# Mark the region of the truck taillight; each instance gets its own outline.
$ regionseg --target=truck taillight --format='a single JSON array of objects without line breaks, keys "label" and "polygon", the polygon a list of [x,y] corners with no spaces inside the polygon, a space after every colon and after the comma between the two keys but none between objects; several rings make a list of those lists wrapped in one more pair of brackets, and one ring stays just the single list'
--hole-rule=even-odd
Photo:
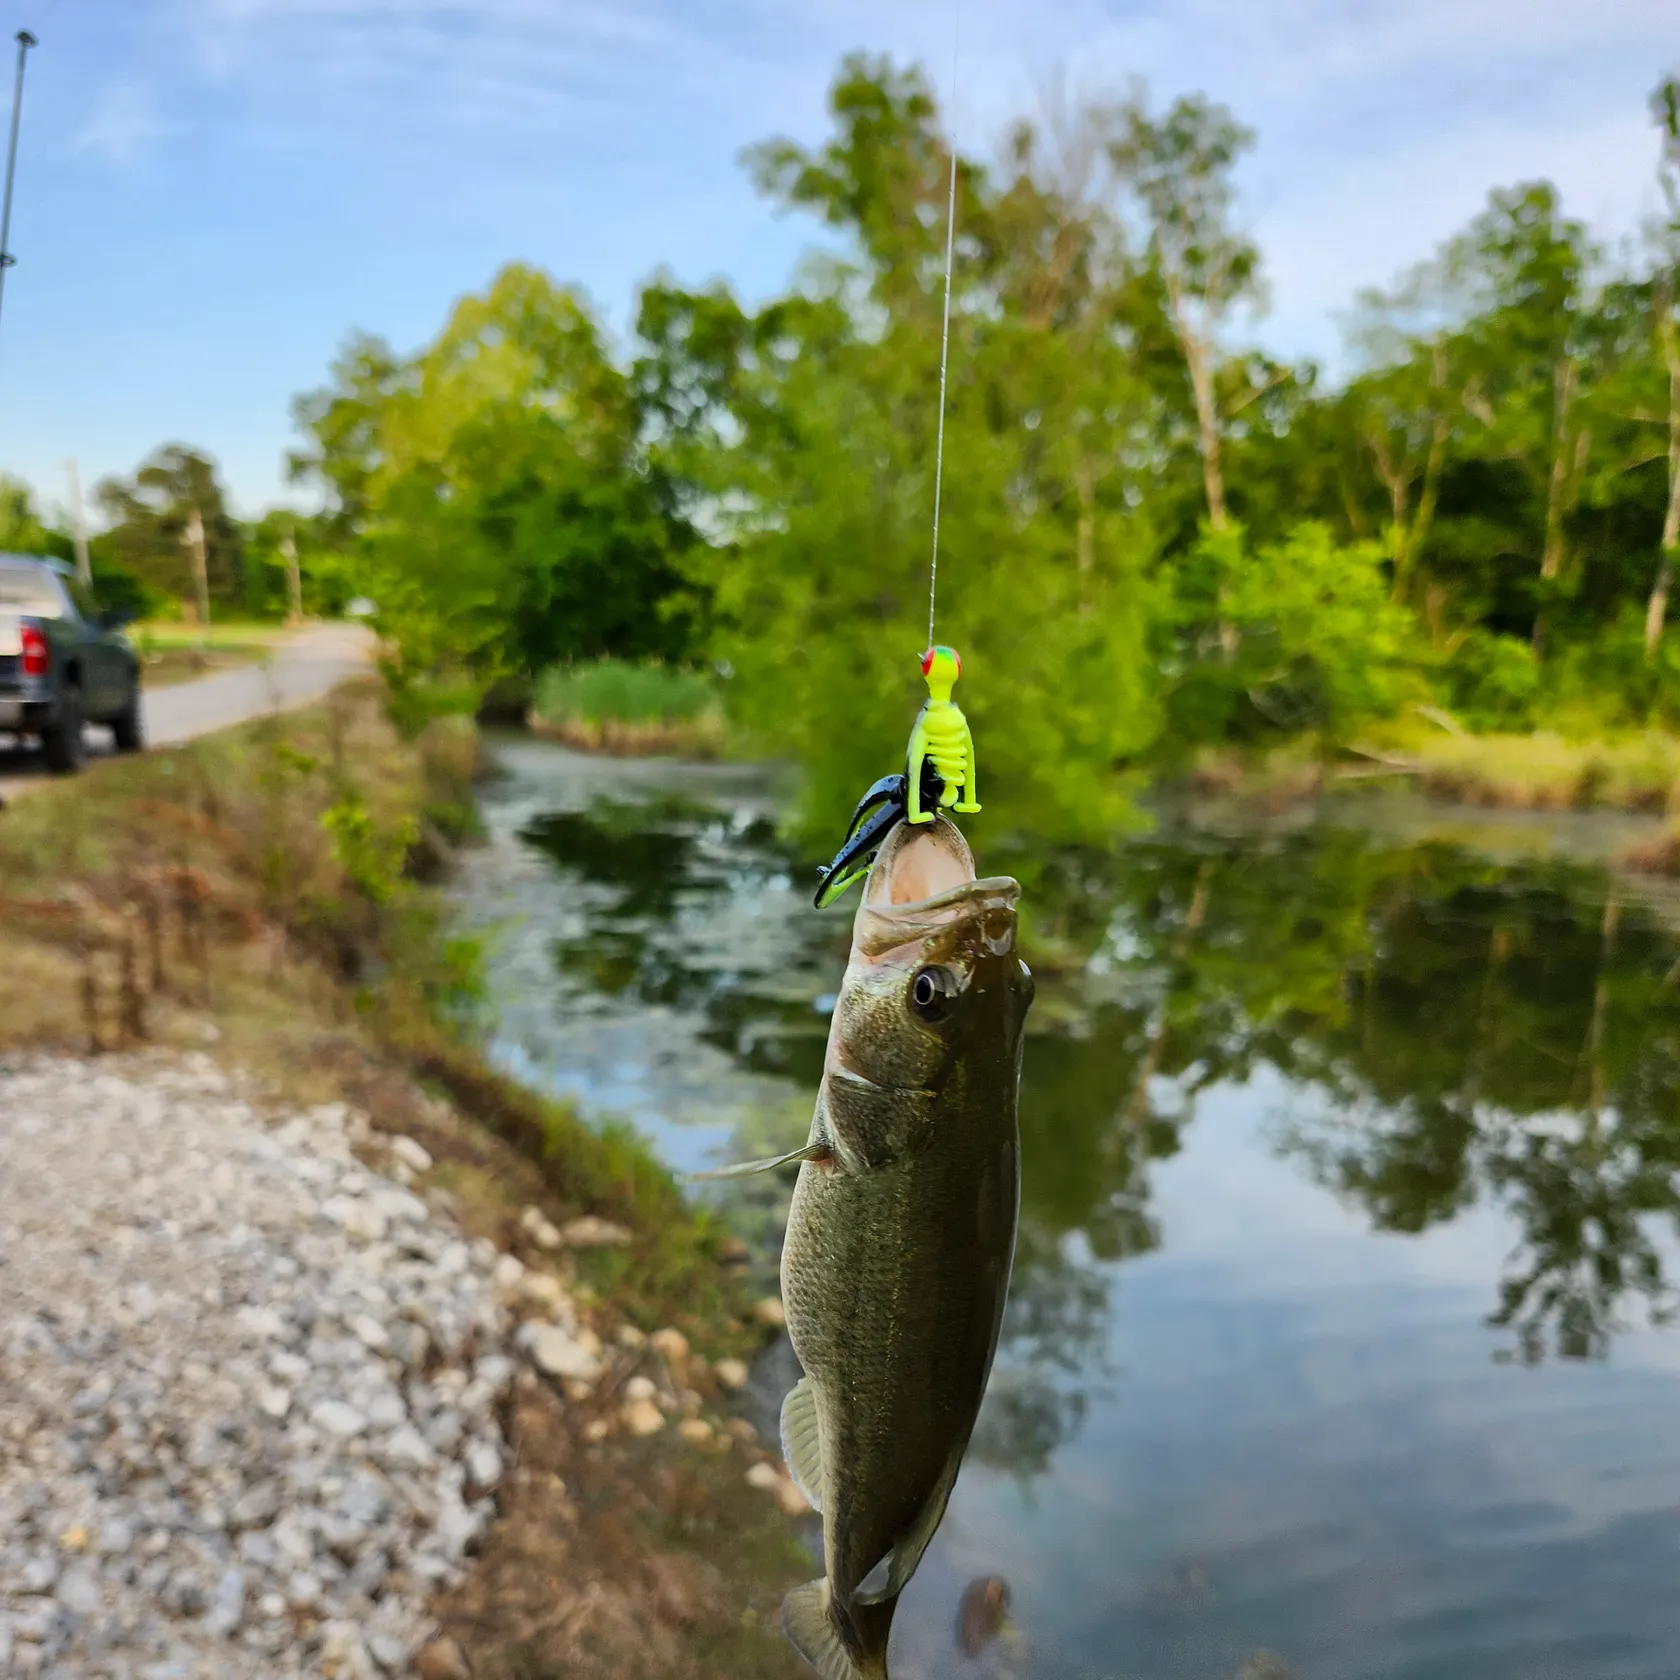
[{"label": "truck taillight", "polygon": [[48,642],[41,630],[32,625],[24,625],[21,630],[21,669],[26,676],[39,677],[48,673],[50,652]]}]

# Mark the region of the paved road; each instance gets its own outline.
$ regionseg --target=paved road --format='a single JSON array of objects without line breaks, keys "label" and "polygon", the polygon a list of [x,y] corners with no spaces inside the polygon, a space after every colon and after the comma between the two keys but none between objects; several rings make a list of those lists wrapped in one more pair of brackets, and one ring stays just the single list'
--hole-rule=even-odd
[{"label": "paved road", "polygon": [[[310,703],[368,664],[372,643],[366,632],[354,626],[328,625],[305,631],[281,646],[266,665],[248,667],[146,693],[143,700],[147,740],[153,745],[173,745],[239,723],[273,710],[287,710]],[[44,780],[36,752],[0,751],[0,797],[8,797]],[[90,758],[111,753],[108,731],[92,725],[87,732]]]}]

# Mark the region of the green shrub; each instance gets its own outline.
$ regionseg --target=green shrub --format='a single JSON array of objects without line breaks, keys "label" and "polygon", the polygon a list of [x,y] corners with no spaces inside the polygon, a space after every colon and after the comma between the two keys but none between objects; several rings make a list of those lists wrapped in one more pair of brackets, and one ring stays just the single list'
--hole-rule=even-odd
[{"label": "green shrub", "polygon": [[1531,726],[1542,679],[1539,665],[1529,644],[1513,638],[1476,629],[1454,650],[1443,672],[1448,706],[1472,729],[1483,730],[1525,729]]}]

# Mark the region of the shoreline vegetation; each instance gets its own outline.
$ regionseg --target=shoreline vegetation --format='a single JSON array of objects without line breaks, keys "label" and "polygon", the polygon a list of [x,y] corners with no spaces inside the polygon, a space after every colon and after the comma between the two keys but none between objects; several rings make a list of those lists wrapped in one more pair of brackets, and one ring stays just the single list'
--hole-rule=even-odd
[{"label": "shoreline vegetation", "polygon": [[720,757],[730,742],[716,686],[706,674],[661,663],[607,659],[548,669],[536,681],[526,720],[532,733],[580,750],[626,756],[671,755],[699,758]]},{"label": "shoreline vegetation", "polygon": [[[1615,811],[1668,819],[1662,834],[1636,840],[1615,854],[1619,866],[1650,873],[1680,874],[1680,737],[1658,729],[1572,736],[1556,731],[1474,733],[1443,708],[1430,706],[1410,722],[1342,746],[1314,736],[1299,736],[1277,747],[1202,748],[1183,766],[1163,761],[1148,772],[1157,793],[1222,796],[1271,814],[1329,795],[1355,795],[1365,789],[1401,782],[1435,802],[1501,811],[1552,812]],[[717,685],[697,673],[605,661],[544,674],[524,720],[532,734],[577,750],[617,756],[665,755],[704,758],[749,756],[752,742],[730,726]]]},{"label": "shoreline vegetation", "polygon": [[[571,1106],[528,1091],[490,1066],[476,1046],[480,948],[450,931],[440,882],[477,827],[472,784],[482,770],[476,730],[461,717],[437,719],[411,738],[393,728],[381,684],[352,682],[315,707],[143,757],[93,766],[81,779],[36,790],[0,812],[0,937],[10,980],[0,997],[0,1055],[209,1052],[282,1102],[346,1101],[369,1116],[375,1133],[413,1138],[432,1159],[421,1188],[510,1257],[526,1312],[563,1303],[600,1354],[600,1381],[523,1384],[504,1421],[521,1468],[502,1490],[499,1514],[468,1577],[434,1608],[481,1680],[556,1673],[790,1680],[798,1665],[774,1629],[780,1593],[809,1573],[775,1452],[759,1442],[733,1398],[773,1323],[744,1244],[711,1215],[687,1204],[667,1170],[627,1128],[587,1125]],[[652,1363],[661,1421],[634,1426],[625,1385]]]}]

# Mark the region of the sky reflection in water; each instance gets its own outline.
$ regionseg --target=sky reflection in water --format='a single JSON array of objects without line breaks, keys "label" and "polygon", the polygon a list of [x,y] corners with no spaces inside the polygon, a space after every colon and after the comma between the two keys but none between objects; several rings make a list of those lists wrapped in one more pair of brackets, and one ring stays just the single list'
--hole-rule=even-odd
[{"label": "sky reflection in water", "polygon": [[[1604,876],[1571,864],[1501,866],[1464,853],[1325,828],[1290,836],[1144,838],[1106,855],[985,855],[1027,886],[1027,954],[1041,981],[1023,1083],[1023,1227],[1004,1345],[976,1442],[946,1522],[900,1614],[894,1675],[1234,1679],[1366,1680],[1672,1680],[1680,1671],[1680,1340],[1666,1330],[1680,1146],[1680,944],[1635,904],[1607,904]],[[803,1138],[849,916],[809,910],[809,870],[774,841],[774,793],[754,771],[586,761],[521,743],[487,804],[492,842],[470,862],[461,895],[468,920],[501,924],[493,971],[499,1057],[525,1077],[635,1119],[679,1165]],[[989,1574],[1009,1583],[1012,1627],[976,1660],[959,1653],[954,1622],[965,1585]],[[785,1184],[749,1190],[765,1220],[785,1203]]]}]

